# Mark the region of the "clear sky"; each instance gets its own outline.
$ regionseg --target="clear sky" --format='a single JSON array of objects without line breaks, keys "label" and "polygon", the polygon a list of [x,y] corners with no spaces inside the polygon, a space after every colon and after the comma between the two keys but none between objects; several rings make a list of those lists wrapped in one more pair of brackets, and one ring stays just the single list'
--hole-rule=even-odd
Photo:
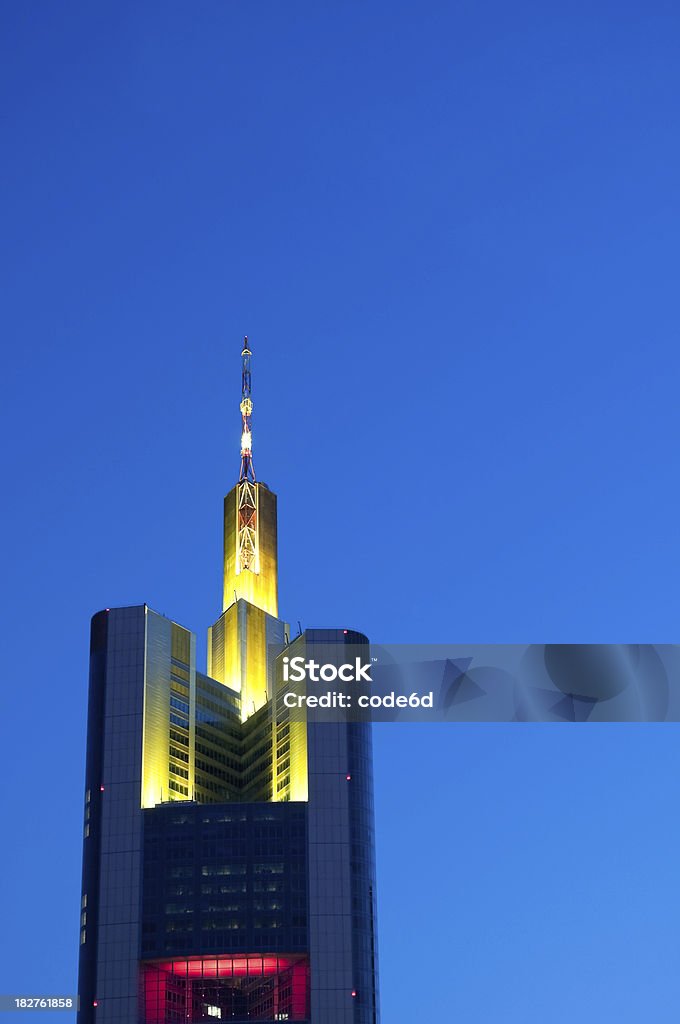
[{"label": "clear sky", "polygon": [[[101,607],[145,602],[203,635],[220,609],[221,500],[238,472],[240,343],[244,332],[252,339],[255,470],[279,494],[282,615],[305,626],[353,626],[379,641],[680,641],[678,440],[680,165],[680,13],[676,2],[304,2],[24,2],[0,7],[2,126],[2,578],[4,753],[1,991],[74,991],[76,976],[89,617]],[[375,729],[381,973],[384,1024],[431,1020],[477,1024],[676,1023],[680,1009],[677,726],[382,726]]]}]

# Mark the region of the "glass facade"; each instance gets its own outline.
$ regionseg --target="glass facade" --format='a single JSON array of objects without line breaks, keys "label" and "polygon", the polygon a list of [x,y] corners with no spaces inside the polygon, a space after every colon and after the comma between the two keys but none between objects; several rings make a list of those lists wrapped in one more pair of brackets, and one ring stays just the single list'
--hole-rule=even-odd
[{"label": "glass facade", "polygon": [[171,804],[144,811],[142,930],[142,953],[145,959],[179,952],[187,956],[208,952],[307,952],[308,946],[307,849],[307,804],[242,803],[229,805]]}]

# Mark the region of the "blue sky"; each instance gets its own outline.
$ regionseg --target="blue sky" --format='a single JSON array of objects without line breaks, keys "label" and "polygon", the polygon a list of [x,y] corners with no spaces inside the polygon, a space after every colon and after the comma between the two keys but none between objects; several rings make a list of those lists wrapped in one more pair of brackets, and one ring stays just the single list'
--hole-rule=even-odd
[{"label": "blue sky", "polygon": [[[203,635],[220,610],[220,502],[238,470],[240,341],[247,332],[253,346],[254,450],[257,474],[279,493],[282,614],[307,626],[350,625],[383,642],[677,641],[679,328],[678,13],[675,3],[176,3],[51,3],[32,0],[0,11],[3,232],[3,579],[6,840],[2,850],[3,989],[75,990],[89,617],[99,607],[146,602]],[[385,1024],[437,1018],[475,1024],[676,1021],[680,1000],[673,952],[679,945],[677,727],[384,726],[375,730],[382,994]]]}]

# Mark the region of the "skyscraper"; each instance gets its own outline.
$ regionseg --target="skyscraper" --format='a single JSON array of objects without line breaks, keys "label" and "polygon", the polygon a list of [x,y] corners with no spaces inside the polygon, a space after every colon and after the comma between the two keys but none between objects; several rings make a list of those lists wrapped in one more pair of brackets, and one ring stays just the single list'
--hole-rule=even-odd
[{"label": "skyscraper", "polygon": [[220,1020],[238,1024],[255,1021],[294,1021],[312,1024],[378,1024],[371,727],[363,723],[292,721],[277,692],[277,656],[330,644],[367,645],[366,636],[344,628],[306,631],[291,642],[289,627],[278,615],[276,495],[255,477],[252,453],[251,351],[246,337],[242,353],[242,436],[239,480],[224,499],[223,611],[208,631],[208,673],[197,670],[195,633],[144,606],[103,610],[93,616],[91,628],[79,981],[79,1024],[158,1024]]}]

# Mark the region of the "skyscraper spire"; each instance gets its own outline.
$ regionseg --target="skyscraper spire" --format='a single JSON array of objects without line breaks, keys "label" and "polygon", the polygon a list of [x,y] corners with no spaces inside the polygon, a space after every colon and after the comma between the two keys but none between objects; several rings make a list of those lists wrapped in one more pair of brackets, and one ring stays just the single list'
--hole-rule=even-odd
[{"label": "skyscraper spire", "polygon": [[251,393],[251,350],[246,335],[242,349],[242,390],[240,406],[242,418],[241,461],[238,481],[226,497],[224,509],[224,568],[223,611],[239,600],[244,600],[269,615],[276,616],[278,612],[277,589],[277,551],[276,496],[265,484],[256,481],[252,455],[251,417],[253,408]]},{"label": "skyscraper spire", "polygon": [[251,357],[252,353],[249,347],[247,335],[245,335],[242,352],[242,396],[240,407],[242,416],[241,463],[239,481],[249,480],[255,483],[255,477],[252,456],[252,442],[251,417],[253,406],[251,395]]}]

